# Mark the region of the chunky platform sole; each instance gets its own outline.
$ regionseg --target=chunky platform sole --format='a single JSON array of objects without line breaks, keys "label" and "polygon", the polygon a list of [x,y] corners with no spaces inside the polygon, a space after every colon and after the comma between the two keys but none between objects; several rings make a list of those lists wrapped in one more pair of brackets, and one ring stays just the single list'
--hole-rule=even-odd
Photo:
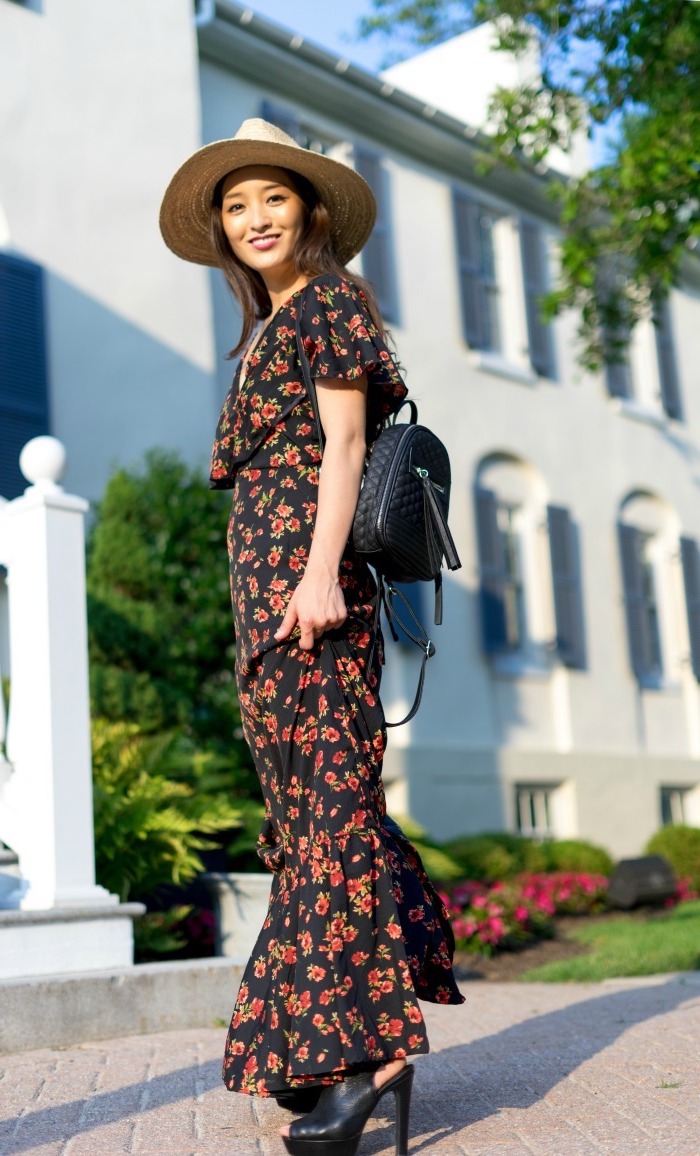
[{"label": "chunky platform sole", "polygon": [[414,1065],[407,1064],[397,1075],[384,1083],[375,1093],[374,1103],[370,1106],[360,1130],[351,1136],[340,1139],[321,1135],[306,1138],[290,1136],[282,1136],[288,1153],[292,1156],[356,1156],[365,1124],[378,1104],[383,1095],[393,1091],[395,1096],[396,1141],[395,1146],[395,1156],[408,1156],[408,1145],[410,1102],[414,1072]]}]

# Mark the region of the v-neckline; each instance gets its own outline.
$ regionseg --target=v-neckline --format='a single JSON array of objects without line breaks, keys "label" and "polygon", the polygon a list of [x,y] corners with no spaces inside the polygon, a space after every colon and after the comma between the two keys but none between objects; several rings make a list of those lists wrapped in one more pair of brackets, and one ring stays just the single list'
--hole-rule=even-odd
[{"label": "v-neckline", "polygon": [[244,385],[248,377],[248,370],[251,361],[256,351],[259,347],[267,331],[273,322],[292,301],[296,296],[304,291],[310,282],[296,290],[282,303],[265,324],[252,339],[253,343],[244,353],[239,362],[239,389]]}]

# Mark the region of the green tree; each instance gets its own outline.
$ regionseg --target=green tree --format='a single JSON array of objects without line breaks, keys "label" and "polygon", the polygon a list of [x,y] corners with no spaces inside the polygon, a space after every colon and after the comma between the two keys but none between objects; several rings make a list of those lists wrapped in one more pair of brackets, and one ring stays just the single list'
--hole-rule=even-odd
[{"label": "green tree", "polygon": [[[234,677],[235,647],[225,543],[230,494],[212,493],[198,471],[190,470],[172,453],[149,452],[141,469],[119,469],[108,482],[89,537],[87,571],[97,881],[123,899],[161,899],[164,887],[185,885],[205,868],[201,854],[223,845],[230,869],[260,869],[255,847],[264,812],[258,781],[242,734]],[[193,906],[177,904],[164,911],[151,911],[135,922],[137,952],[145,959],[186,948],[185,920]]]},{"label": "green tree", "polygon": [[95,717],[137,724],[143,733],[155,733],[178,729],[196,745],[226,757],[241,791],[260,794],[248,751],[243,741],[234,678],[235,646],[225,542],[230,494],[211,492],[198,471],[190,470],[172,453],[151,451],[142,469],[119,469],[110,480],[99,505],[88,547],[87,579],[92,711]]},{"label": "green tree", "polygon": [[683,257],[696,247],[700,228],[700,3],[687,0],[417,0],[372,0],[374,14],[361,22],[361,35],[383,34],[402,50],[437,43],[488,19],[497,23],[497,48],[522,54],[534,39],[540,51],[542,82],[494,92],[488,113],[492,143],[480,154],[480,171],[495,163],[529,166],[539,172],[552,145],[568,150],[574,133],[585,123],[586,108],[593,124],[612,129],[604,163],[584,175],[568,180],[552,177],[547,192],[557,203],[563,232],[560,283],[543,300],[544,315],[550,318],[570,306],[580,310],[581,363],[592,369],[619,357],[630,330],[644,314],[655,313],[672,285],[678,283]]}]

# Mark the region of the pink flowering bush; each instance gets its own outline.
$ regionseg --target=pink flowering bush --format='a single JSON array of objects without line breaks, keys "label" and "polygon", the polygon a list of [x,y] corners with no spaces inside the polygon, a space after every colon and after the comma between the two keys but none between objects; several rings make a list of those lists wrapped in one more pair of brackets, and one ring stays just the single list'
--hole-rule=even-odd
[{"label": "pink flowering bush", "polygon": [[[601,912],[607,908],[608,877],[599,874],[561,871],[544,873],[523,873],[511,880],[492,883],[468,881],[458,883],[441,894],[449,912],[458,948],[468,952],[489,956],[498,951],[516,949],[535,939],[554,936],[554,920],[557,916],[570,915],[582,916]],[[666,901],[667,908],[683,901],[699,898],[690,879],[680,879],[674,897]]]},{"label": "pink flowering bush", "polygon": [[666,900],[664,906],[667,907],[672,907],[682,902],[690,900],[696,900],[699,896],[699,892],[692,886],[692,877],[678,879],[674,896]]},{"label": "pink flowering bush", "polygon": [[552,918],[560,914],[584,914],[604,909],[607,890],[606,877],[569,872],[546,874],[522,874],[512,881],[489,884],[470,881],[459,883],[443,896],[449,911],[457,945],[460,949],[489,956],[498,950],[512,950],[536,938],[551,937],[554,933]]},{"label": "pink flowering bush", "polygon": [[442,894],[451,918],[457,946],[467,951],[491,956],[497,950],[514,949],[534,938],[551,937],[553,930],[550,915],[524,896],[518,880],[488,885],[471,881],[460,883],[451,889],[450,894]]},{"label": "pink flowering bush", "polygon": [[553,872],[518,876],[518,881],[522,888],[523,897],[533,902],[541,910],[552,916],[559,915],[581,915],[594,913],[604,910],[607,904],[608,879],[604,876],[577,872]]}]

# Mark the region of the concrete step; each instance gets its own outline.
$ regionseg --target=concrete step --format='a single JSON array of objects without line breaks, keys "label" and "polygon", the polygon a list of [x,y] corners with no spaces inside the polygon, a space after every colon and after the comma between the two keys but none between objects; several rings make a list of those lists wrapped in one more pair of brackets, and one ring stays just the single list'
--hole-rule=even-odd
[{"label": "concrete step", "polygon": [[246,960],[227,957],[145,963],[108,970],[0,980],[0,1054],[12,1054],[44,1047],[63,1047],[84,1042],[177,1029],[226,1027],[229,1023]]}]

